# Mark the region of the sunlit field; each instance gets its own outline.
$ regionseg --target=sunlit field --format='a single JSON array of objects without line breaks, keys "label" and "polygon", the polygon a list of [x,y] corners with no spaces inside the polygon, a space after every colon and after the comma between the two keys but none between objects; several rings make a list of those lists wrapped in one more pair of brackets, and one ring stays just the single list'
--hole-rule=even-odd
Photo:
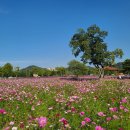
[{"label": "sunlit field", "polygon": [[38,130],[42,129],[47,130],[65,130],[69,129],[74,130],[130,130],[130,80],[106,79],[96,80],[92,80],[74,81],[65,79],[55,78],[23,78],[19,79],[1,79],[0,82],[0,130]]}]

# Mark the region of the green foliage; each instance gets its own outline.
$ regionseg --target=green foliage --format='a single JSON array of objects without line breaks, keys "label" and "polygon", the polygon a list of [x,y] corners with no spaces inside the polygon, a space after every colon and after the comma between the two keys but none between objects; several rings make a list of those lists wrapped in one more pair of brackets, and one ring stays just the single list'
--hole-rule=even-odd
[{"label": "green foliage", "polygon": [[122,66],[123,62],[119,62],[117,63],[113,66],[121,70],[123,69],[123,64]]},{"label": "green foliage", "polygon": [[80,75],[85,75],[87,73],[87,69],[86,65],[78,61],[74,60],[73,60],[69,62],[68,65],[68,69],[72,74],[77,76],[78,77]]},{"label": "green foliage", "polygon": [[56,67],[56,71],[57,75],[62,76],[66,75],[66,73],[67,69],[63,67]]},{"label": "green foliage", "polygon": [[13,73],[15,77],[18,77],[19,75],[20,68],[19,67],[15,67]]},{"label": "green foliage", "polygon": [[88,67],[88,69],[87,74],[90,75],[97,75],[98,73],[97,69],[94,67]]},{"label": "green foliage", "polygon": [[1,78],[3,74],[2,67],[0,67],[0,76]]},{"label": "green foliage", "polygon": [[72,49],[72,52],[76,58],[80,53],[81,55],[81,61],[84,61],[82,62],[92,64],[97,68],[98,68],[100,72],[103,72],[103,68],[102,70],[100,69],[105,67],[103,66],[106,66],[114,64],[115,58],[117,58],[117,57],[121,58],[123,54],[123,51],[120,49],[116,49],[116,50],[111,52],[107,50],[107,45],[104,41],[105,37],[109,34],[105,31],[102,31],[98,26],[94,25],[92,25],[86,31],[82,29],[81,29],[76,33],[73,36],[69,44]]},{"label": "green foliage", "polygon": [[3,75],[4,77],[8,77],[13,75],[13,67],[10,63],[6,63],[2,68]]},{"label": "green foliage", "polygon": [[124,72],[128,74],[130,74],[130,59],[126,59],[123,63],[122,65],[123,69]]}]

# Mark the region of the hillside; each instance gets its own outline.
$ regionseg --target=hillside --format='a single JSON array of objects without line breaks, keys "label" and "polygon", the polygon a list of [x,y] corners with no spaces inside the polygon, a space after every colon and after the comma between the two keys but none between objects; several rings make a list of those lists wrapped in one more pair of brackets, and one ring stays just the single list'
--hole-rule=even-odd
[{"label": "hillside", "polygon": [[29,66],[25,68],[21,69],[21,71],[25,71],[36,70],[42,70],[47,68],[38,67],[40,66],[30,65],[32,66]]}]

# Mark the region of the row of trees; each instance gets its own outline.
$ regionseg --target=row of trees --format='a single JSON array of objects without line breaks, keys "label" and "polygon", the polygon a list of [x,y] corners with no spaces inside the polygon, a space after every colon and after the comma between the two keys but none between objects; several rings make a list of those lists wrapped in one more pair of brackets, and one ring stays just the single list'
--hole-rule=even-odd
[{"label": "row of trees", "polygon": [[78,77],[80,75],[97,74],[97,71],[96,73],[95,68],[86,66],[86,65],[78,61],[74,60],[73,60],[68,63],[68,67],[64,68],[66,67],[56,67],[55,69],[51,70],[48,69],[35,66],[30,66],[26,68],[22,69],[21,69],[18,67],[14,67],[9,63],[6,64],[2,67],[0,67],[0,77],[32,77],[34,74],[38,74],[37,75],[42,77],[43,76],[63,76],[74,75]]},{"label": "row of trees", "polygon": [[18,67],[14,67],[9,63],[6,64],[2,67],[0,67],[0,77],[31,77],[35,74],[37,74],[39,76],[50,76],[55,75],[55,72],[47,69],[35,66],[30,66],[26,68],[22,69],[21,69]]},{"label": "row of trees", "polygon": [[[2,67],[0,67],[0,77],[31,77],[34,75],[32,74],[37,74],[39,76],[62,76],[75,75],[77,77],[81,75],[97,75],[98,73],[97,69],[94,67],[87,66],[83,63],[75,60],[73,60],[68,63],[68,67],[64,68],[66,67],[57,67],[53,70],[50,70],[48,69],[35,66],[30,66],[24,69],[20,69],[19,67],[14,67],[9,63],[6,64]],[[127,59],[123,62],[121,62],[114,65],[114,67],[117,67],[120,71],[121,72],[126,74],[130,74],[130,59]],[[111,71],[105,71],[105,74],[110,75],[115,73]]]}]

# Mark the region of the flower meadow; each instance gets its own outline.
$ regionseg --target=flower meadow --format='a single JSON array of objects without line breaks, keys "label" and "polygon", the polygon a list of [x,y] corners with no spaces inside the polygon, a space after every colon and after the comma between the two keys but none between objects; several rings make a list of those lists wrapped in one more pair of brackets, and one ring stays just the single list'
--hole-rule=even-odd
[{"label": "flower meadow", "polygon": [[0,130],[61,130],[120,130],[130,130],[130,80],[106,79],[96,80],[92,80],[74,81],[65,79],[61,79],[59,77],[55,78],[32,78],[0,79]]}]

